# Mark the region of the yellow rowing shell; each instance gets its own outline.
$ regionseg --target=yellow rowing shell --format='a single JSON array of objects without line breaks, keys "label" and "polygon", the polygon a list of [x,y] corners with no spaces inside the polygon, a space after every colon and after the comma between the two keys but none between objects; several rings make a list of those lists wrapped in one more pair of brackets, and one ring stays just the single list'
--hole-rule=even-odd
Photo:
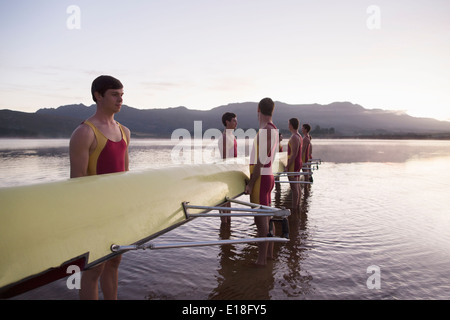
[{"label": "yellow rowing shell", "polygon": [[224,202],[226,197],[234,198],[243,193],[248,174],[246,165],[228,164],[224,163],[182,166],[136,172],[130,172],[86,177],[53,183],[0,189],[0,295],[4,297],[14,295],[65,276],[67,267],[72,264],[77,264],[83,269],[104,261],[114,255],[111,250],[111,244],[130,245],[149,238],[186,220],[182,205],[183,201],[210,206]]},{"label": "yellow rowing shell", "polygon": [[[212,164],[190,165],[86,177],[57,182],[0,189],[0,298],[7,298],[67,276],[67,268],[72,265],[77,265],[82,270],[107,260],[117,254],[111,251],[111,244],[126,245],[143,243],[185,222],[186,218],[182,205],[184,201],[205,206],[213,206],[223,203],[226,198],[235,198],[243,193],[248,175],[248,162],[241,165],[237,159],[230,161]],[[273,167],[274,172],[284,171],[285,157],[278,155]]]}]

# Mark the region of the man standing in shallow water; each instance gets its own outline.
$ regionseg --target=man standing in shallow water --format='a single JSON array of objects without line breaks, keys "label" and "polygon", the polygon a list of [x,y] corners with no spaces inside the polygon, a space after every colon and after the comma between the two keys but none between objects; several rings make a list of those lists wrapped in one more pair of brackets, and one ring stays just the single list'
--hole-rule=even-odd
[{"label": "man standing in shallow water", "polygon": [[237,126],[237,118],[236,114],[229,112],[225,112],[222,117],[222,122],[224,126],[224,130],[222,136],[218,139],[218,144],[222,159],[233,158],[237,157],[237,142],[236,138],[233,133]]},{"label": "man standing in shallow water", "polygon": [[[224,130],[221,136],[218,141],[218,144],[222,159],[233,158],[237,158],[237,142],[236,138],[233,133],[237,126],[237,115],[231,112],[225,112],[222,117],[222,122],[224,126]],[[221,221],[223,225],[231,225],[231,217],[227,216],[228,217],[221,217]],[[224,207],[231,207],[229,202],[224,205]],[[223,213],[228,213],[231,211],[220,211]]]},{"label": "man standing in shallow water", "polygon": [[[302,157],[302,162],[305,167],[304,169],[303,167],[303,172],[311,173],[311,166],[306,164],[306,163],[310,161],[312,157],[311,153],[312,151],[311,138],[310,134],[311,126],[308,124],[303,124],[302,127],[303,138]],[[309,173],[309,175],[305,176],[305,180],[308,181],[312,182],[312,177]]]},{"label": "man standing in shallow water", "polygon": [[[110,76],[100,76],[93,81],[91,90],[92,96],[97,105],[96,113],[75,129],[70,140],[70,177],[73,178],[118,172],[129,171],[129,164],[128,147],[130,139],[130,130],[114,120],[114,115],[120,111],[123,101],[123,86],[120,81]],[[121,259],[121,254],[103,263],[83,272],[80,291],[80,299],[98,299],[98,282],[99,279],[105,300],[117,300],[118,284],[118,270]]]},{"label": "man standing in shallow water", "polygon": [[[288,161],[284,172],[300,172],[302,165],[302,148],[303,140],[301,136],[298,131],[299,125],[299,120],[296,118],[291,118],[288,123],[289,129],[292,135],[291,136],[288,143]],[[292,192],[292,206],[294,211],[299,210],[301,191],[300,184],[296,183],[300,181],[300,176],[289,175],[288,179],[293,182],[290,185]]]},{"label": "man standing in shallow water", "polygon": [[[274,178],[272,170],[272,165],[278,145],[279,132],[272,121],[272,116],[274,109],[274,102],[269,98],[264,98],[258,105],[258,110],[259,130],[255,140],[250,160],[250,180],[245,189],[245,193],[250,195],[250,201],[253,203],[270,206],[271,202],[271,195],[274,185]],[[266,265],[268,259],[273,259],[273,242],[265,242],[257,244],[259,250],[257,260],[255,266],[262,266]],[[257,227],[258,237],[266,237],[269,232],[269,225],[270,217],[255,217],[255,223]]]}]

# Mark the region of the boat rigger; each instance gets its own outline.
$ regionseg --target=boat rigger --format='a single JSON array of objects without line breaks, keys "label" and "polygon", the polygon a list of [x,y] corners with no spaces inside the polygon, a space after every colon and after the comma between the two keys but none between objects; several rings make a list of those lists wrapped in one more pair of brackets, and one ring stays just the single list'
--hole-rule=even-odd
[{"label": "boat rigger", "polygon": [[[241,205],[250,207],[251,208],[239,207],[208,206],[198,205],[192,205],[187,202],[183,202],[184,211],[187,219],[194,218],[210,218],[227,216],[234,217],[246,217],[265,216],[286,219],[291,213],[289,209],[281,208],[280,209],[241,201],[234,199],[226,198],[226,203],[237,203]],[[150,249],[152,250],[190,247],[209,246],[231,244],[270,242],[289,242],[288,236],[289,232],[287,223],[285,223],[283,230],[284,237],[275,237],[271,234],[266,237],[209,241],[184,242],[163,244],[159,243],[150,243],[138,245],[124,246],[115,244],[110,247],[113,252],[122,252],[132,250],[141,250]],[[191,213],[188,209],[203,210],[207,210],[201,213]],[[216,213],[210,213],[215,211],[219,211]]]},{"label": "boat rigger", "polygon": [[274,173],[274,176],[278,178],[275,182],[275,183],[280,184],[284,183],[295,184],[311,184],[314,182],[305,180],[291,181],[282,180],[279,178],[286,177],[291,177],[312,176],[313,174],[313,170],[317,170],[319,169],[319,165],[323,163],[321,159],[311,159],[310,161],[305,163],[302,169],[307,171],[299,172],[278,172]]}]

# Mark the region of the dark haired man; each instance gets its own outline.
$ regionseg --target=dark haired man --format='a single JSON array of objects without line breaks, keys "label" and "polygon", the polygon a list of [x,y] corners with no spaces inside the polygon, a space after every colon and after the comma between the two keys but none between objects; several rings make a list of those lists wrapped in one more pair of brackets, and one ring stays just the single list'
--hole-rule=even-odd
[{"label": "dark haired man", "polygon": [[[250,179],[245,189],[245,193],[250,195],[250,202],[270,206],[271,202],[271,195],[274,185],[274,178],[272,170],[272,165],[276,151],[277,151],[279,134],[277,129],[272,120],[272,116],[274,109],[274,103],[271,98],[266,98],[259,101],[257,112],[258,112],[259,130],[255,140],[250,160]],[[264,242],[258,244],[258,257],[256,262],[256,266],[264,266],[267,262],[267,258],[273,258],[273,242]],[[258,237],[266,237],[269,232],[269,223],[270,217],[255,217],[255,223],[257,227]]]},{"label": "dark haired man", "polygon": [[[302,164],[307,166],[302,170],[305,172],[311,173],[310,165],[306,165],[306,163],[310,161],[312,158],[312,151],[311,138],[310,134],[311,126],[308,124],[303,124],[302,127],[303,138],[302,159]],[[312,182],[312,175],[308,175],[304,177],[307,182],[308,181]]]},{"label": "dark haired man", "polygon": [[225,128],[222,135],[219,139],[219,149],[221,154],[221,158],[223,159],[237,157],[237,142],[236,138],[233,133],[237,126],[237,118],[236,114],[229,112],[225,112],[222,117],[222,122]]},{"label": "dark haired man", "polygon": [[[222,135],[218,140],[218,144],[222,159],[233,158],[237,158],[237,142],[236,138],[233,133],[237,126],[237,115],[231,112],[225,112],[222,117],[222,122],[225,128]],[[231,217],[221,217],[222,225],[231,225]],[[224,205],[224,207],[231,207],[229,202]],[[229,211],[220,211],[223,213],[229,213]]]},{"label": "dark haired man", "polygon": [[[299,120],[296,118],[291,118],[288,123],[289,129],[291,133],[291,136],[288,143],[288,160],[285,172],[300,172],[302,165],[302,145],[303,141],[301,136],[298,131],[299,127]],[[300,184],[296,183],[295,182],[300,180],[299,178],[300,176],[289,175],[288,179],[293,182],[290,185],[292,192],[292,205],[295,212],[297,210],[300,203]]]},{"label": "dark haired man", "polygon": [[[91,91],[93,99],[97,105],[96,113],[77,127],[73,133],[70,142],[70,176],[73,178],[118,172],[128,171],[129,167],[128,147],[130,139],[130,130],[114,120],[114,115],[120,111],[122,105],[123,87],[120,81],[110,76],[100,76],[93,81]],[[121,259],[120,255],[83,272],[81,283],[80,294],[80,299],[98,299],[98,282],[99,278],[105,300],[117,299],[118,279],[118,270]]]}]

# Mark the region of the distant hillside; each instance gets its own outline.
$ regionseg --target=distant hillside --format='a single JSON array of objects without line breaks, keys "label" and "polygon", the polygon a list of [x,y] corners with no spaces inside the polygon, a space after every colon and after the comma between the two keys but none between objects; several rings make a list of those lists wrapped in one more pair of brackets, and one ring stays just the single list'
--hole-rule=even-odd
[{"label": "distant hillside", "polygon": [[[339,137],[432,137],[437,138],[441,137],[450,138],[450,122],[440,121],[433,119],[412,117],[408,115],[379,109],[366,109],[359,105],[348,102],[337,102],[326,105],[313,104],[305,105],[291,105],[280,102],[276,102],[274,121],[278,128],[287,134],[288,128],[288,119],[298,117],[301,123],[309,123],[314,131],[314,136]],[[203,130],[214,128],[222,129],[221,118],[222,114],[227,111],[236,113],[238,117],[239,128],[246,129],[258,127],[256,102],[246,102],[229,104],[205,111],[191,110],[184,107],[142,110],[126,106],[115,116],[117,120],[130,128],[134,137],[170,137],[174,129],[185,128],[193,132],[193,121],[202,121]],[[28,113],[5,110],[0,110],[0,137],[69,137],[78,124],[95,113],[95,105],[89,106],[79,104],[62,106],[58,108],[41,109],[34,113]]]},{"label": "distant hillside", "polygon": [[28,113],[6,110],[0,110],[0,137],[15,137],[60,138],[69,137],[71,133],[79,121],[73,118],[48,114]]}]

